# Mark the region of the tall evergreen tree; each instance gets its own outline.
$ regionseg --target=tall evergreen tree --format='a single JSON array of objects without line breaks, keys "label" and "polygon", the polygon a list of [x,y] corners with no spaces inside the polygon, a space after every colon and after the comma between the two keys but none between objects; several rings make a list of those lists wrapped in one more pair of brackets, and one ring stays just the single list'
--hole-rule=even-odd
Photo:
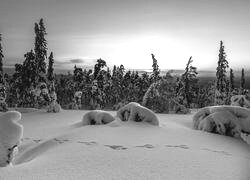
[{"label": "tall evergreen tree", "polygon": [[40,19],[39,23],[35,23],[34,32],[35,30],[35,48],[34,48],[36,60],[36,83],[38,83],[41,81],[45,82],[46,67],[47,49],[47,42],[45,38],[45,37],[47,34],[44,24],[43,19]]},{"label": "tall evergreen tree", "polygon": [[48,60],[49,58],[49,63],[47,73],[47,77],[48,81],[52,82],[54,79],[54,70],[53,66],[54,62],[53,52],[51,52],[49,57]]},{"label": "tall evergreen tree", "polygon": [[0,106],[0,111],[7,111],[8,109],[7,110],[7,105],[5,101],[6,97],[6,90],[4,77],[3,70],[3,58],[4,58],[1,42],[2,41],[1,34],[0,35],[0,96],[2,100],[1,99]]},{"label": "tall evergreen tree", "polygon": [[241,75],[240,88],[241,94],[244,94],[245,88],[245,75],[244,68],[242,68]]},{"label": "tall evergreen tree", "polygon": [[35,103],[36,103],[34,99],[33,94],[31,94],[31,90],[36,86],[36,76],[33,75],[36,73],[36,70],[35,55],[32,49],[30,52],[28,52],[24,55],[25,59],[23,63],[24,64],[16,64],[15,67],[15,72],[13,76],[14,80],[16,83],[16,87],[19,99],[19,105],[27,107],[34,107]]},{"label": "tall evergreen tree", "polygon": [[159,80],[160,78],[160,72],[159,67],[157,61],[157,59],[156,59],[154,54],[151,54],[153,62],[152,69],[153,67],[153,72],[151,76],[152,81],[155,82]]},{"label": "tall evergreen tree", "polygon": [[227,88],[228,90],[227,83],[226,70],[229,66],[228,67],[228,62],[226,59],[226,54],[224,48],[223,42],[221,40],[220,42],[219,57],[217,69],[216,74],[216,83],[215,100],[215,105],[221,105],[226,104],[227,94]]},{"label": "tall evergreen tree", "polygon": [[97,60],[97,62],[94,67],[94,79],[96,79],[98,77],[99,73],[100,72],[102,68],[106,67],[106,61],[101,59],[101,58]]},{"label": "tall evergreen tree", "polygon": [[234,75],[233,69],[230,69],[230,78],[229,81],[230,85],[229,89],[230,87],[230,92],[232,92],[233,91],[235,87],[234,78],[235,78]]},{"label": "tall evergreen tree", "polygon": [[3,72],[3,58],[4,58],[2,46],[1,42],[2,40],[1,33],[0,36],[0,83],[3,83],[4,82],[3,77],[4,79]]},{"label": "tall evergreen tree", "polygon": [[192,66],[191,63],[193,62],[192,57],[192,55],[189,59],[185,69],[185,72],[182,74],[180,80],[179,78],[178,88],[179,86],[178,93],[178,97],[180,101],[179,103],[188,107],[190,107],[190,105],[192,102],[192,100],[195,96],[195,85],[196,85],[198,81],[197,76],[197,68]]}]

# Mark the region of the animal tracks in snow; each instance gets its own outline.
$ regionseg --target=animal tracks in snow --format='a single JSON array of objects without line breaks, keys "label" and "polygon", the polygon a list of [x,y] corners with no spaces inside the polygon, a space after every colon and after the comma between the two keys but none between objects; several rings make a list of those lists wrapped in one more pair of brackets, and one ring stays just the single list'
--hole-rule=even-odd
[{"label": "animal tracks in snow", "polygon": [[137,147],[142,148],[146,148],[150,149],[155,148],[153,145],[149,144],[144,144],[146,145],[138,146],[134,146]]},{"label": "animal tracks in snow", "polygon": [[59,143],[60,144],[62,144],[66,142],[67,142],[71,141],[67,139],[62,139],[54,138],[53,140]]},{"label": "animal tracks in snow", "polygon": [[[77,141],[73,141],[69,139],[57,138],[50,139],[58,144],[62,144],[68,142],[82,144],[88,146],[95,146],[100,145],[106,147],[108,147],[113,150],[125,150],[129,149],[129,147],[127,147],[120,145],[111,145],[107,144],[101,145],[103,144],[98,144],[98,142],[94,141],[83,141],[79,140]],[[190,147],[184,144],[175,145],[173,144],[167,144],[162,147],[169,148],[182,149],[186,150],[191,149]],[[214,153],[218,153],[224,155],[231,156],[233,155],[225,151],[216,150],[207,148],[202,148],[199,150],[212,152]],[[139,145],[131,147],[130,147],[130,149],[135,148],[139,148],[152,149],[157,148],[157,147],[151,144],[145,144],[143,145]],[[27,137],[22,139],[23,143],[25,141],[30,141],[37,144],[43,143],[44,140],[42,139],[37,139],[27,138]]]},{"label": "animal tracks in snow", "polygon": [[114,150],[124,150],[129,149],[120,145],[103,145],[110,148]]},{"label": "animal tracks in snow", "polygon": [[191,149],[186,145],[165,145],[166,147],[173,148],[178,148],[187,149]]},{"label": "animal tracks in snow", "polygon": [[77,143],[84,144],[89,146],[93,145],[97,145],[97,142],[93,141],[88,142],[82,141],[77,141]]},{"label": "animal tracks in snow", "polygon": [[218,153],[229,156],[232,156],[232,154],[228,153],[229,152],[215,150],[206,148],[201,149],[207,151],[208,151],[216,153]]}]

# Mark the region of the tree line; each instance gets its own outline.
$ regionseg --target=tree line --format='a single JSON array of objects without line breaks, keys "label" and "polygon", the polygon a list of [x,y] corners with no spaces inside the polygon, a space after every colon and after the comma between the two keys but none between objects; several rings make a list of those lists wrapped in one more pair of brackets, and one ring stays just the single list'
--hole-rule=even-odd
[{"label": "tree line", "polygon": [[46,83],[48,91],[55,91],[57,95],[57,101],[64,108],[69,108],[69,106],[74,100],[75,92],[82,92],[81,103],[83,109],[116,109],[126,103],[133,101],[143,104],[157,112],[168,112],[172,110],[177,112],[181,107],[190,108],[200,108],[205,106],[214,105],[230,104],[230,99],[233,94],[247,94],[245,87],[245,78],[244,69],[242,69],[241,82],[240,88],[235,88],[234,77],[234,72],[230,68],[230,74],[227,78],[227,70],[229,67],[223,43],[221,40],[220,45],[218,63],[216,71],[216,81],[201,85],[199,82],[197,68],[192,65],[193,60],[192,55],[188,60],[183,74],[179,76],[174,76],[170,71],[162,76],[155,55],[151,53],[152,61],[152,73],[145,72],[141,74],[137,71],[126,70],[123,65],[115,65],[111,70],[107,65],[105,60],[101,59],[97,59],[93,69],[85,69],[75,66],[72,74],[54,74],[54,56],[53,52],[48,53],[48,44],[46,38],[47,34],[43,19],[42,19],[34,25],[35,40],[34,45],[34,49],[32,49],[24,55],[24,61],[20,64],[15,64],[15,73],[12,75],[3,74],[3,63],[4,57],[0,33],[0,84],[2,84],[0,91],[0,97],[2,90],[5,94],[6,103],[11,107],[36,107],[37,103],[36,90],[42,83]]}]

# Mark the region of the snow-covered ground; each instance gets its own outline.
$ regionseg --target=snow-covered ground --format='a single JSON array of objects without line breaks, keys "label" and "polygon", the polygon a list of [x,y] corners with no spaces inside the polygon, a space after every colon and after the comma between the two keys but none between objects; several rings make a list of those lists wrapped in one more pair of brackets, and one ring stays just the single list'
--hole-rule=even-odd
[{"label": "snow-covered ground", "polygon": [[[250,180],[250,146],[238,139],[210,133],[194,130],[192,128],[192,118],[193,114],[186,115],[164,114],[157,114],[160,121],[160,127],[150,125],[150,124],[138,122],[112,122],[111,124],[95,126],[82,126],[80,122],[83,116],[88,111],[82,111],[64,110],[60,113],[47,113],[44,111],[38,111],[32,110],[32,112],[27,111],[22,113],[22,119],[20,122],[24,127],[24,134],[22,142],[19,148],[19,152],[12,166],[0,168],[0,180],[32,180],[37,179],[52,180],[105,179],[109,180],[114,179],[140,180],[145,179],[151,180],[155,179],[172,180],[185,179],[196,180]],[[116,112],[111,112],[114,116]]]}]

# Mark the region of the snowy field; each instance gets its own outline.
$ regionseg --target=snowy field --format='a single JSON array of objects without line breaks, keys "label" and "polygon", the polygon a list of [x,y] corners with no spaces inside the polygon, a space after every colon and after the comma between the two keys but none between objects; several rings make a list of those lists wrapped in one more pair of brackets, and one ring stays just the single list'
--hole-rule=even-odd
[{"label": "snowy field", "polygon": [[[250,146],[238,139],[210,133],[194,130],[192,128],[192,119],[193,113],[188,115],[164,114],[157,114],[160,121],[160,127],[138,122],[113,122],[107,125],[91,126],[82,126],[80,122],[83,116],[87,111],[64,110],[60,113],[48,113],[41,111],[37,111],[30,109],[30,111],[23,111],[21,123],[24,127],[24,134],[22,142],[19,148],[19,152],[12,166],[0,168],[0,179],[3,180],[50,180],[103,179],[111,180],[112,179],[140,180],[145,179],[151,180],[155,179],[170,180],[186,179],[195,180],[250,180]],[[114,116],[116,112],[111,112]]]}]

